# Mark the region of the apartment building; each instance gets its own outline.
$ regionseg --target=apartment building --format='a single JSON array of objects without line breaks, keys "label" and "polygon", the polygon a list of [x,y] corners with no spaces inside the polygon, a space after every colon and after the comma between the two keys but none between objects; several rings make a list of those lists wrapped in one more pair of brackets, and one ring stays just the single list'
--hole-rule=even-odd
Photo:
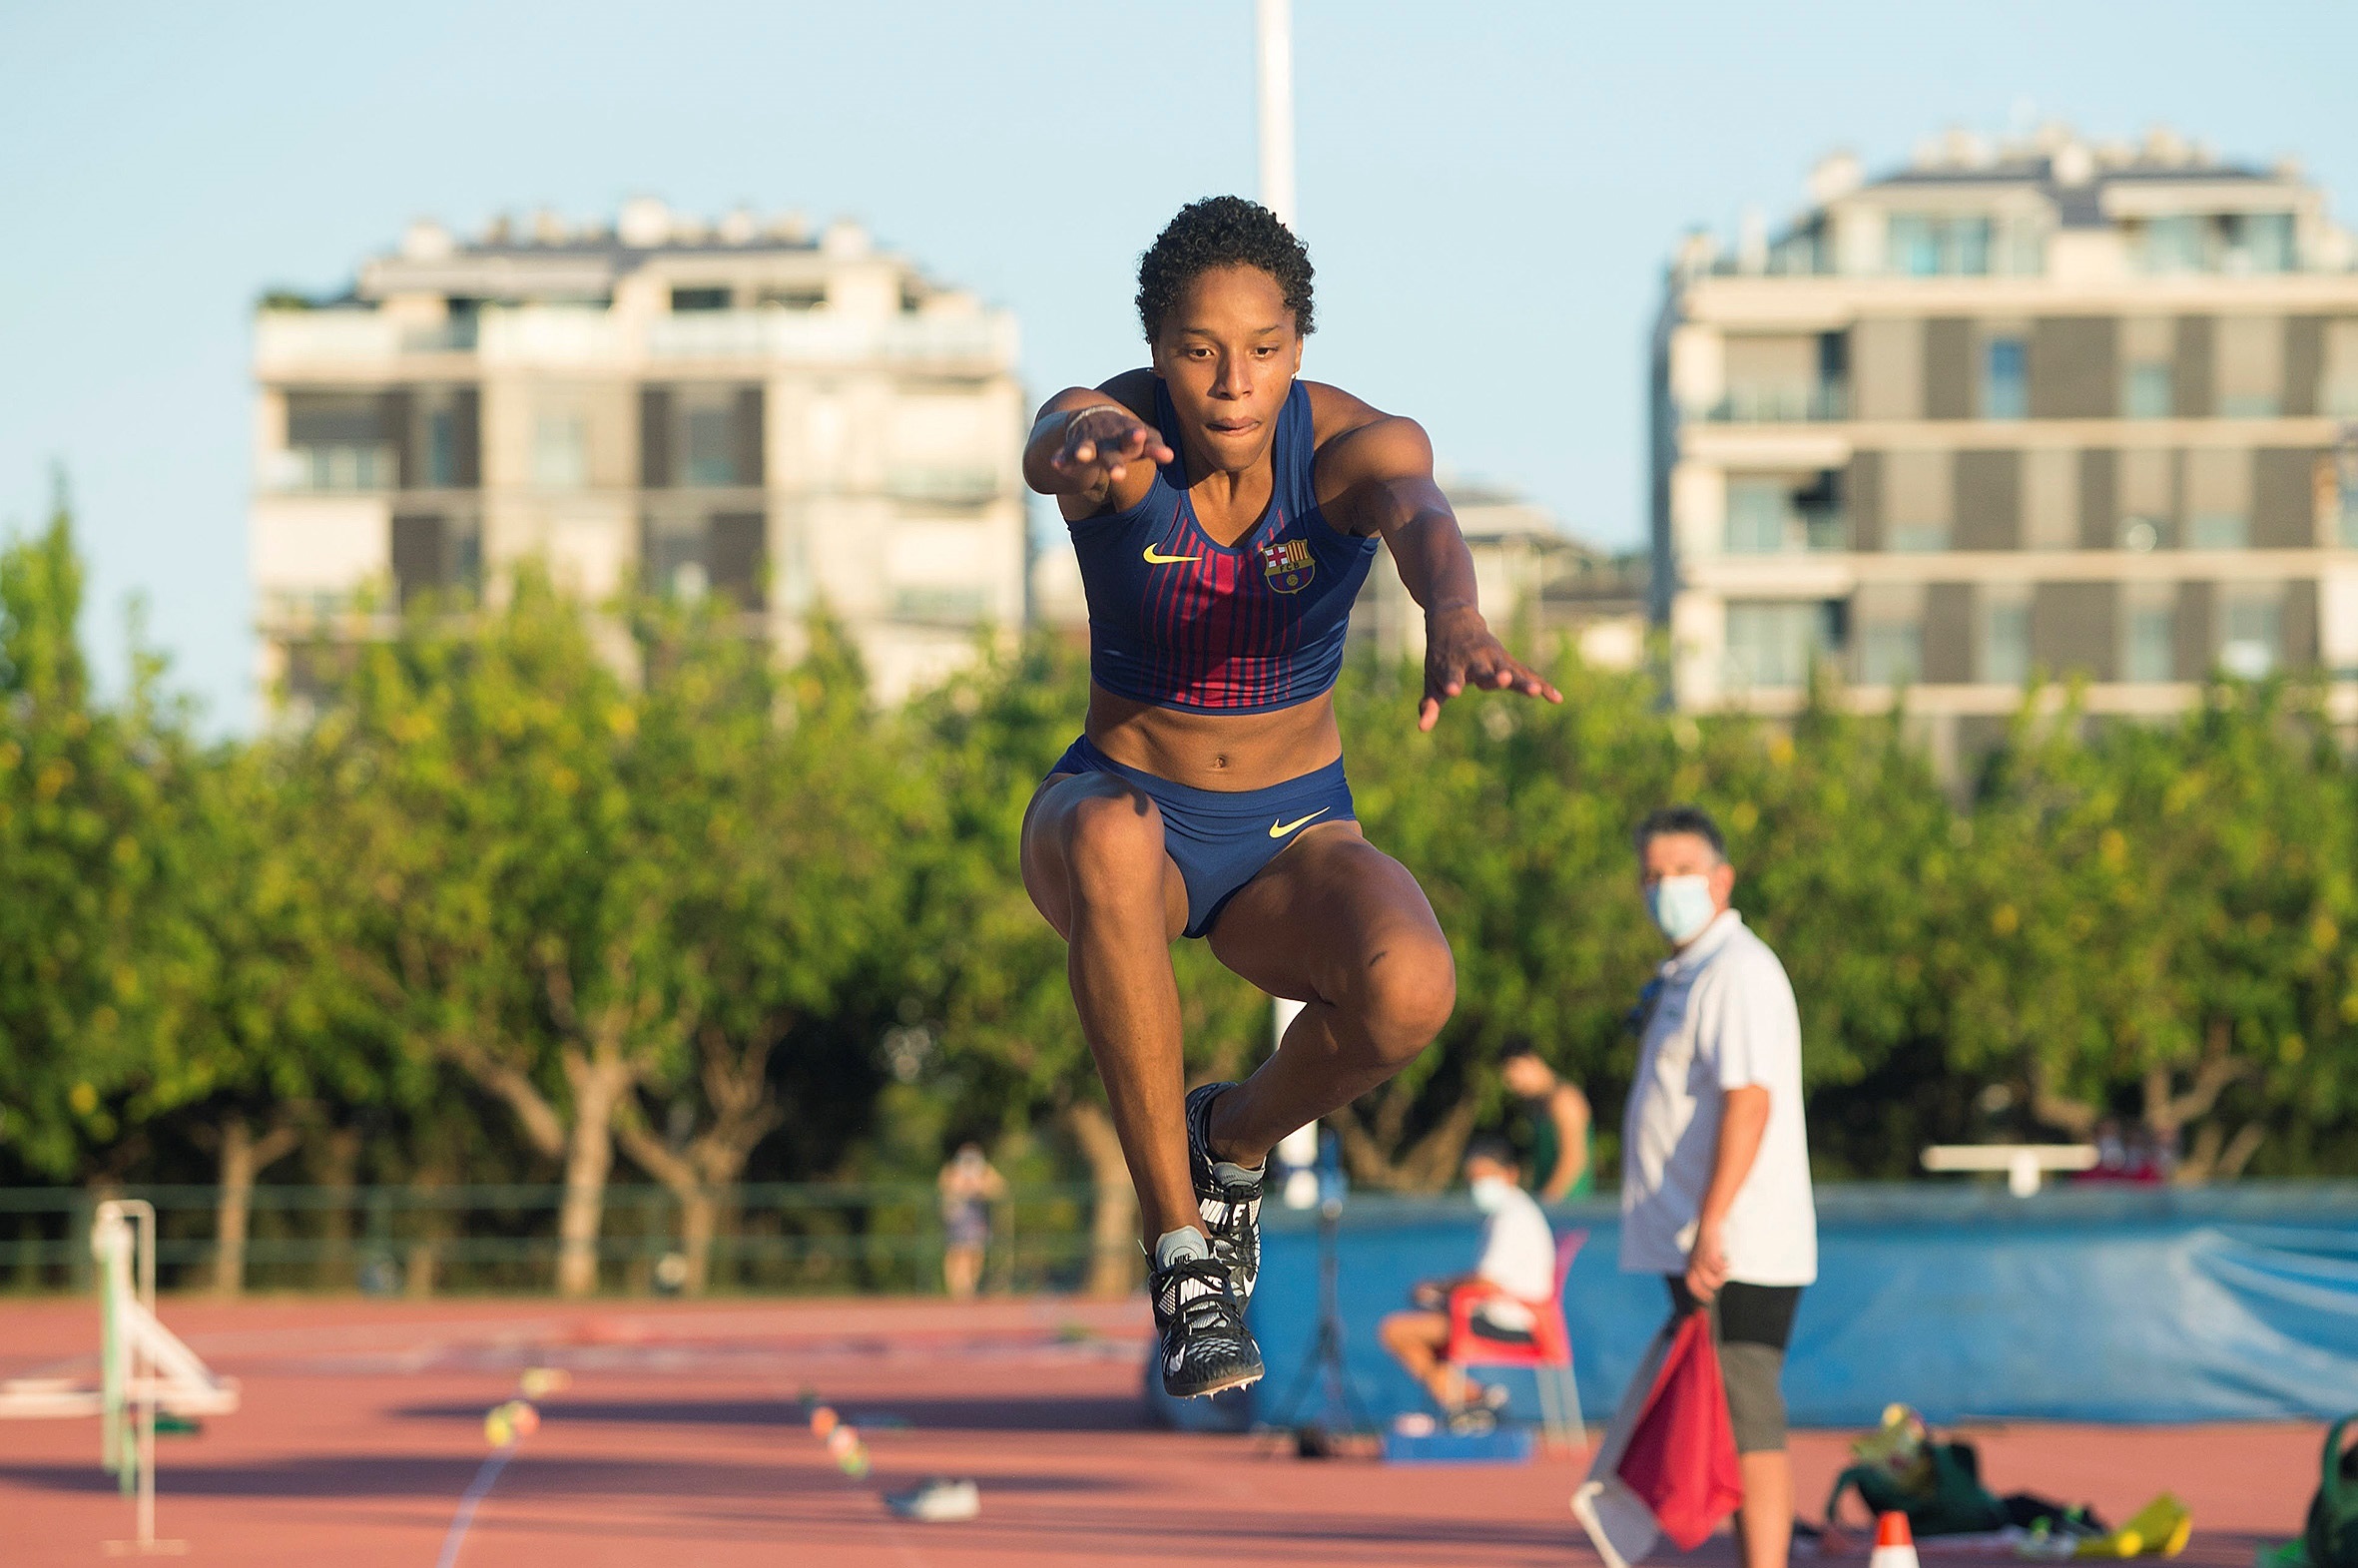
[{"label": "apartment building", "polygon": [[762,224],[742,211],[709,225],[645,199],[626,205],[615,225],[573,228],[546,214],[462,242],[434,223],[412,225],[396,251],[367,260],[346,296],[320,301],[273,294],[255,317],[257,487],[249,532],[266,689],[286,678],[298,701],[305,681],[298,650],[322,636],[365,635],[417,594],[496,584],[501,566],[536,555],[573,591],[598,599],[634,582],[668,593],[728,596],[757,631],[791,650],[810,612],[823,605],[848,625],[887,701],[938,679],[972,655],[981,628],[1018,629],[1025,614],[1025,515],[1017,463],[1024,418],[1014,319],[932,279],[847,222],[813,237],[793,218]]},{"label": "apartment building", "polygon": [[2034,673],[2084,678],[2091,713],[2146,716],[2181,708],[2208,674],[2326,668],[2345,719],[2358,719],[2358,278],[2350,237],[2328,222],[2323,196],[2291,167],[2232,166],[2162,130],[2137,145],[2087,143],[2053,127],[2008,145],[1953,132],[1891,176],[1867,182],[1854,158],[1830,158],[1812,174],[1809,206],[1780,237],[1751,220],[1731,255],[1696,236],[1673,263],[1651,351],[1653,619],[1671,634],[1673,691],[1682,707],[1791,712],[1817,662],[1833,666],[1860,705],[1883,706],[1902,690],[1941,759],[1953,765],[1995,742]]}]

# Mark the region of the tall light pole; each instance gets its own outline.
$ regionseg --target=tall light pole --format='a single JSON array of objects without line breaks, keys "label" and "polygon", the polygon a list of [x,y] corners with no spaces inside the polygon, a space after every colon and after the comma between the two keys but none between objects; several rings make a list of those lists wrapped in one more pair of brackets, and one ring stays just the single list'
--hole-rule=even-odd
[{"label": "tall light pole", "polygon": [[1258,129],[1260,202],[1290,227],[1296,222],[1295,154],[1290,0],[1257,0]]},{"label": "tall light pole", "polygon": [[[1259,193],[1262,204],[1291,228],[1296,222],[1295,154],[1290,0],[1256,0],[1257,46]],[[1317,1203],[1318,1125],[1314,1123],[1290,1134],[1277,1148],[1278,1159],[1291,1170],[1283,1193],[1287,1206],[1303,1210]],[[1305,1004],[1288,998],[1273,998],[1273,1047],[1277,1048]]]}]

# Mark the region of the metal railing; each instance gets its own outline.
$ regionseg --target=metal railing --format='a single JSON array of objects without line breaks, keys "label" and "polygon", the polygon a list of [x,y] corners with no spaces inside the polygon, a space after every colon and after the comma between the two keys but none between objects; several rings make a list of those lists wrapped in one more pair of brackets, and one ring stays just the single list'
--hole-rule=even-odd
[{"label": "metal railing", "polygon": [[951,365],[965,372],[1003,370],[1014,364],[1020,340],[1012,317],[1002,312],[965,316],[902,314],[869,317],[769,308],[658,315],[640,322],[589,306],[490,307],[439,323],[404,323],[373,309],[266,310],[256,316],[256,362],[266,375],[389,360],[405,354],[474,352],[488,365],[549,366],[623,361],[738,360],[807,364],[885,363]]},{"label": "metal railing", "polygon": [[[258,1186],[253,1191],[240,1283],[248,1291],[359,1291],[370,1295],[519,1294],[554,1289],[561,1186],[342,1187]],[[946,1234],[934,1188],[915,1184],[747,1184],[720,1195],[706,1266],[711,1294],[821,1294],[939,1291]],[[220,1189],[207,1186],[135,1186],[112,1190],[0,1189],[0,1293],[33,1294],[89,1289],[91,1224],[99,1203],[110,1198],[144,1198],[158,1211],[157,1263],[165,1290],[212,1289],[218,1284]],[[1077,1289],[1090,1266],[1093,1193],[1087,1186],[1016,1187],[993,1205],[982,1280],[987,1290],[1029,1292]],[[630,1185],[607,1188],[597,1247],[602,1291],[654,1295],[678,1288],[690,1275],[681,1206],[664,1187]]]},{"label": "metal railing", "polygon": [[1830,379],[1813,385],[1742,385],[1731,387],[1714,403],[1701,410],[1700,418],[1711,423],[1740,423],[1834,422],[1849,418],[1848,384]]}]

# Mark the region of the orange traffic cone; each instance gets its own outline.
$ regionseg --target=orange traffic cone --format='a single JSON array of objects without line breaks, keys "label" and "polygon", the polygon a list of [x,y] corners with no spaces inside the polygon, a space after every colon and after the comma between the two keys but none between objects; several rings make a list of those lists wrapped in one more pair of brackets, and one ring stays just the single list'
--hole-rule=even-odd
[{"label": "orange traffic cone", "polygon": [[1876,1540],[1867,1568],[1920,1568],[1920,1561],[1906,1514],[1898,1511],[1886,1511],[1878,1517]]}]

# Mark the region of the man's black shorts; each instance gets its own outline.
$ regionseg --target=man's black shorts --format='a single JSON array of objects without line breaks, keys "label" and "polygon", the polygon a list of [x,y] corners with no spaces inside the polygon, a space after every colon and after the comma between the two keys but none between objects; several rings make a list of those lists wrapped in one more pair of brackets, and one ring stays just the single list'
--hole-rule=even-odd
[{"label": "man's black shorts", "polygon": [[[1722,1373],[1738,1453],[1780,1451],[1786,1447],[1786,1414],[1780,1386],[1783,1361],[1802,1288],[1761,1286],[1731,1281],[1724,1285],[1711,1306],[1715,1339],[1719,1342]],[[1665,1277],[1671,1300],[1673,1323],[1698,1307],[1682,1276]]]}]

